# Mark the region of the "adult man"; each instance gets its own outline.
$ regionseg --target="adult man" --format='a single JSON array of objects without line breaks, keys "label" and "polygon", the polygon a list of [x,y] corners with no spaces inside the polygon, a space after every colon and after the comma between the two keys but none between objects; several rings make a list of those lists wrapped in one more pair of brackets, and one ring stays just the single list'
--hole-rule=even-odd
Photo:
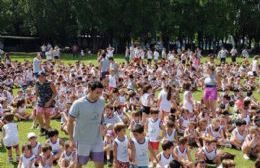
[{"label": "adult man", "polygon": [[38,52],[36,56],[33,60],[33,73],[36,78],[38,74],[41,70],[41,54],[39,53]]},{"label": "adult man", "polygon": [[232,61],[234,64],[236,62],[236,58],[238,53],[236,48],[234,47],[233,47],[230,52]]},{"label": "adult man", "polygon": [[[104,159],[103,144],[101,132],[102,125],[102,121],[105,102],[103,98],[101,98],[102,93],[103,89],[103,85],[99,81],[94,81],[89,83],[88,88],[88,94],[85,96],[75,101],[71,107],[69,113],[68,128],[68,132],[70,140],[76,144],[77,150],[77,163],[76,168],[80,168],[87,163],[90,157],[94,162],[96,168],[104,168]],[[75,129],[74,126],[74,121],[75,123]]]},{"label": "adult man", "polygon": [[105,53],[103,53],[101,57],[102,57],[100,62],[100,66],[99,66],[101,73],[100,77],[101,79],[105,78],[105,76],[109,73],[110,63],[108,59],[109,58],[107,58]]},{"label": "adult man", "polygon": [[228,51],[223,47],[222,47],[218,54],[218,56],[220,59],[221,63],[226,63],[226,57],[228,53]]},{"label": "adult man", "polygon": [[50,120],[51,114],[54,109],[55,105],[55,98],[57,94],[56,88],[55,88],[54,84],[46,79],[46,75],[45,72],[42,71],[38,73],[38,80],[36,83],[35,87],[37,99],[36,116],[41,128],[41,131],[42,135],[46,134],[47,132],[50,128]]}]

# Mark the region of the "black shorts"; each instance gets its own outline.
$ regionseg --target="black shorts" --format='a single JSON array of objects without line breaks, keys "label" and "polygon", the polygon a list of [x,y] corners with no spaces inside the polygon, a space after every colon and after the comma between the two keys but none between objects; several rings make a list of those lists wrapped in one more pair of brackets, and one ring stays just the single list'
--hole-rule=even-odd
[{"label": "black shorts", "polygon": [[54,59],[59,59],[59,56],[54,56]]},{"label": "black shorts", "polygon": [[150,114],[150,107],[146,106],[143,106],[141,111],[143,112],[141,113],[144,113],[148,115]]},{"label": "black shorts", "polygon": [[215,160],[210,160],[206,158],[205,162],[208,164],[215,164],[214,161]]},{"label": "black shorts", "polygon": [[222,58],[220,59],[221,63],[225,63],[226,62],[226,58]]}]

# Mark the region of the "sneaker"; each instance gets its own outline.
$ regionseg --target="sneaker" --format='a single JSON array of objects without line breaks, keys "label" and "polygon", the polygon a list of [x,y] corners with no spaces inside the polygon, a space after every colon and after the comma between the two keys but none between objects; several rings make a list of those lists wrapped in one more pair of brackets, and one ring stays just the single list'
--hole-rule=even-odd
[{"label": "sneaker", "polygon": [[246,154],[244,154],[243,157],[245,160],[249,160],[250,159],[248,155]]}]

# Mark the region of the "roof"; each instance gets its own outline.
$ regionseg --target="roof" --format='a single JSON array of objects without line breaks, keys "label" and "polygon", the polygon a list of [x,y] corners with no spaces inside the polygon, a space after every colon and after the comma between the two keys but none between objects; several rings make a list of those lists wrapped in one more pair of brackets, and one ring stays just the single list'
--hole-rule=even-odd
[{"label": "roof", "polygon": [[29,40],[38,39],[38,37],[28,36],[19,36],[5,35],[0,35],[0,38],[7,39],[20,39]]}]

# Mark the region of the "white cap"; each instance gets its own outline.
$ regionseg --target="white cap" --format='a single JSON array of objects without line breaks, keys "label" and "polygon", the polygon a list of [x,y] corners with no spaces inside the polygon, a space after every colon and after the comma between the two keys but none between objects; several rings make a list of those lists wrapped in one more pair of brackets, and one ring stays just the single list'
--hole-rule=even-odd
[{"label": "white cap", "polygon": [[30,139],[34,137],[36,138],[38,136],[33,132],[29,132],[27,136],[28,139]]}]

